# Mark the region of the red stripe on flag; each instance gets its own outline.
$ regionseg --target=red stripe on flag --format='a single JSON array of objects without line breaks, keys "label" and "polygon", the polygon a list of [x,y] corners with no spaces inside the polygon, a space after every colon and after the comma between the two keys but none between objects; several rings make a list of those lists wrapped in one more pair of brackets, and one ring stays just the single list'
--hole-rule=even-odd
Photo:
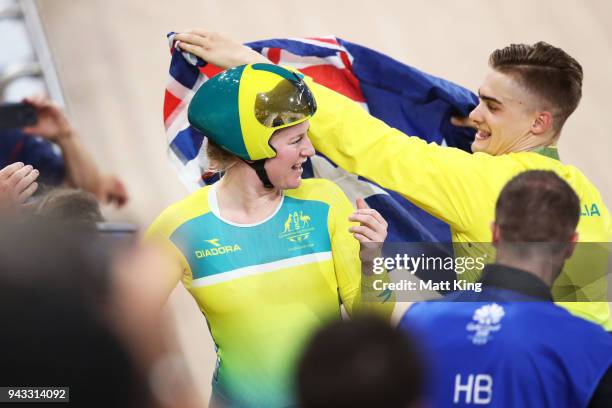
[{"label": "red stripe on flag", "polygon": [[224,70],[212,64],[209,63],[202,67],[199,67],[199,71],[203,74],[207,76],[209,78],[211,78]]},{"label": "red stripe on flag", "polygon": [[352,70],[352,66],[349,58],[346,52],[339,52],[340,57],[343,63],[347,69]]},{"label": "red stripe on flag", "polygon": [[164,111],[163,113],[164,123],[166,122],[168,118],[174,111],[181,102],[182,101],[167,90],[165,90],[164,105],[163,107]]},{"label": "red stripe on flag", "polygon": [[270,48],[268,52],[268,59],[274,64],[278,64],[280,60],[281,53],[281,49],[279,48]]},{"label": "red stripe on flag", "polygon": [[306,68],[300,69],[300,71],[314,79],[318,83],[331,89],[357,102],[366,102],[359,85],[359,82],[352,72],[347,69],[340,69],[331,65],[314,65]]},{"label": "red stripe on flag", "polygon": [[[352,71],[352,65],[349,58],[347,53],[345,52],[340,52],[340,57],[342,61],[346,68],[345,73],[347,76],[347,80],[348,80],[352,83],[354,87],[360,89],[359,81]],[[364,97],[364,101],[365,103],[365,99]]]}]

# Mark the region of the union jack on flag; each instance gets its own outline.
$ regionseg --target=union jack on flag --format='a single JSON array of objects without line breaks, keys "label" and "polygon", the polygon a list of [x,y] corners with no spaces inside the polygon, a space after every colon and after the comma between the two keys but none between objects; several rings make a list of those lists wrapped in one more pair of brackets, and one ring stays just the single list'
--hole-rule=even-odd
[{"label": "union jack on flag", "polygon": [[[275,39],[252,42],[246,45],[261,53],[274,63],[294,67],[317,82],[342,94],[361,104],[369,113],[408,135],[418,135],[429,142],[434,142],[468,151],[474,136],[473,130],[451,126],[449,118],[453,115],[466,116],[478,104],[478,98],[466,89],[450,82],[430,75],[394,60],[383,54],[336,37]],[[206,141],[204,136],[189,125],[187,118],[187,109],[192,96],[205,81],[220,72],[219,68],[179,49],[172,32],[168,36],[171,50],[170,77],[165,91],[164,110],[164,122],[167,138],[169,159],[177,166],[179,176],[190,191],[218,180],[218,174],[209,172],[205,151]],[[379,211],[389,224],[388,242],[451,242],[448,226],[417,207],[396,192],[384,189],[374,183],[346,172],[318,153],[304,165],[303,177],[324,177],[336,182],[354,203],[355,197],[364,197],[369,206]]]}]

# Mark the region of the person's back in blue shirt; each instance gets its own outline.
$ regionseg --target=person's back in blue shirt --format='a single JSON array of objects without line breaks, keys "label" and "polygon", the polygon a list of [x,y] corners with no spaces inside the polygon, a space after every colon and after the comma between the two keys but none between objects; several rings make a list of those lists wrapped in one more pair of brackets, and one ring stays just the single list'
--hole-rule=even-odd
[{"label": "person's back in blue shirt", "polygon": [[574,316],[552,303],[549,289],[543,282],[529,273],[499,265],[487,266],[482,292],[456,292],[438,301],[415,304],[400,321],[400,329],[411,332],[421,342],[431,370],[431,398],[434,407],[483,405],[495,407],[586,407],[592,399],[598,386],[603,389],[609,386],[610,373],[606,374],[612,365],[612,337],[600,327]]}]

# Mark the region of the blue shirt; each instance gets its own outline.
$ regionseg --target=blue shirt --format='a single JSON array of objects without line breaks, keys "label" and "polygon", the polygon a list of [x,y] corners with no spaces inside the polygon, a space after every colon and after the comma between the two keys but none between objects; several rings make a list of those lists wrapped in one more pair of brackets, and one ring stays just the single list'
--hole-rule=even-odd
[{"label": "blue shirt", "polygon": [[481,405],[492,407],[586,407],[605,373],[612,365],[612,337],[600,327],[575,316],[551,302],[550,292],[543,282],[529,273],[499,265],[490,265],[485,268],[482,292],[463,291],[450,294],[439,301],[425,302],[414,305],[403,317],[399,326],[401,330],[409,331],[421,344],[431,371],[430,396],[433,407],[455,407]]},{"label": "blue shirt", "polygon": [[30,165],[39,170],[40,174],[37,182],[51,186],[61,185],[65,178],[66,173],[64,161],[61,155],[55,151],[53,146],[50,142],[25,133],[18,129],[0,130],[0,168],[3,168],[12,163],[17,162],[22,162]]}]

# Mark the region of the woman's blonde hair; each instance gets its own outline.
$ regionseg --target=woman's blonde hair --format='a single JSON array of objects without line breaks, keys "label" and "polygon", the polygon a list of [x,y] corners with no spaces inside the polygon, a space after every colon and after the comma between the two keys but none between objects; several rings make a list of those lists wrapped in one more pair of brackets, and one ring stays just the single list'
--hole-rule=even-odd
[{"label": "woman's blonde hair", "polygon": [[239,160],[238,156],[235,155],[227,151],[209,139],[208,138],[207,142],[206,152],[209,160],[209,169],[214,171],[223,172],[225,171]]}]

